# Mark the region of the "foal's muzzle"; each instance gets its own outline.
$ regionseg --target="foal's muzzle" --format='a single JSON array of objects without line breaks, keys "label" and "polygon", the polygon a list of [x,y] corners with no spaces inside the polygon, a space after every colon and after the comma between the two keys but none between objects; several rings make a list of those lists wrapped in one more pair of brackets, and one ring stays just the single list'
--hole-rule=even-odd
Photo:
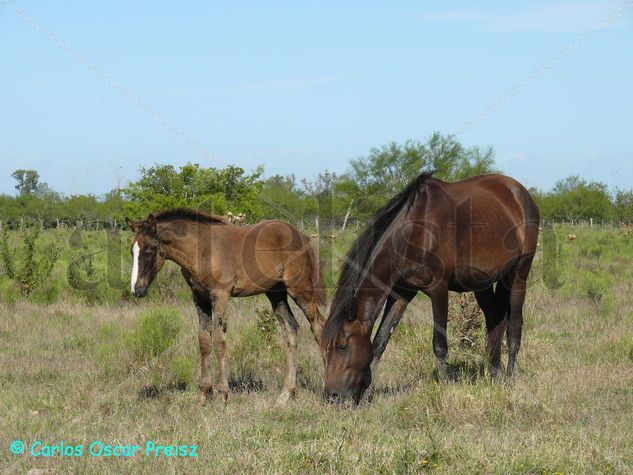
[{"label": "foal's muzzle", "polygon": [[134,291],[134,296],[137,297],[141,298],[146,296],[148,292],[148,287],[144,287],[142,288],[136,288]]}]

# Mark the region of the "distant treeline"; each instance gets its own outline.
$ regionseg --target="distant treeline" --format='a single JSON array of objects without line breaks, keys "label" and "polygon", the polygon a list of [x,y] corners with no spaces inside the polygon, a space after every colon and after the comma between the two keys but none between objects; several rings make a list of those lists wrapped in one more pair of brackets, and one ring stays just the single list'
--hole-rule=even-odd
[{"label": "distant treeline", "polygon": [[[424,142],[408,141],[402,144],[393,143],[370,150],[367,156],[351,160],[348,171],[341,175],[325,171],[312,180],[297,180],[294,175],[265,177],[262,166],[250,173],[233,165],[222,169],[189,164],[178,169],[170,165],[158,165],[140,169],[140,178],[102,196],[88,195],[65,195],[52,189],[43,182],[36,170],[17,170],[11,175],[16,181],[16,195],[0,195],[0,221],[4,226],[15,227],[26,220],[39,222],[45,227],[65,226],[90,228],[119,226],[125,217],[142,218],[151,212],[174,207],[200,208],[219,214],[245,214],[247,222],[254,222],[264,218],[274,218],[296,223],[304,220],[365,221],[382,205],[421,171],[435,170],[438,178],[452,181],[484,173],[497,172],[493,148],[465,147],[452,137],[435,133]],[[530,189],[537,201],[543,218],[555,220],[589,219],[611,221],[633,221],[633,190],[617,190],[612,193],[605,184],[573,176],[562,180],[550,191]]]}]

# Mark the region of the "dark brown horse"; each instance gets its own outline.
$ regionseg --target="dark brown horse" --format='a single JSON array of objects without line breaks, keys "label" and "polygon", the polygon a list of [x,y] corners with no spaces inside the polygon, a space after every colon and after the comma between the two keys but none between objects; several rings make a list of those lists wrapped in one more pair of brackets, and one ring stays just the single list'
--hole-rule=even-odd
[{"label": "dark brown horse", "polygon": [[216,390],[227,399],[229,390],[225,368],[226,346],[226,311],[230,297],[242,297],[265,293],[270,301],[287,343],[285,383],[278,402],[283,403],[295,395],[296,383],[296,354],[298,325],[288,304],[287,295],[291,296],[309,320],[315,339],[320,342],[324,319],[318,307],[326,303],[325,289],[321,279],[318,255],[309,238],[287,223],[276,221],[266,221],[250,226],[235,226],[216,216],[199,211],[185,210],[173,210],[150,215],[146,221],[125,221],[135,234],[131,249],[133,260],[131,291],[138,297],[145,297],[151,284],[167,258],[180,266],[184,277],[193,292],[193,300],[199,316],[199,342],[201,357],[199,385],[199,401],[202,405],[213,392],[213,384],[210,372],[210,355],[212,339],[218,364],[218,383]]},{"label": "dark brown horse", "polygon": [[[528,191],[517,181],[501,175],[485,175],[450,184],[433,178],[430,173],[419,176],[377,213],[347,255],[323,334],[322,349],[326,354],[326,367],[324,396],[329,399],[352,399],[357,402],[371,382],[371,372],[384,350],[407,305],[419,290],[431,298],[434,323],[433,347],[437,362],[438,378],[443,381],[447,375],[447,323],[449,291],[473,291],[485,315],[487,331],[487,345],[493,375],[500,371],[501,340],[506,329],[509,352],[507,371],[512,375],[520,344],[523,320],[522,309],[526,292],[526,283],[536,249],[539,229],[539,212]],[[371,336],[376,320],[384,304],[384,314],[372,343]]]}]

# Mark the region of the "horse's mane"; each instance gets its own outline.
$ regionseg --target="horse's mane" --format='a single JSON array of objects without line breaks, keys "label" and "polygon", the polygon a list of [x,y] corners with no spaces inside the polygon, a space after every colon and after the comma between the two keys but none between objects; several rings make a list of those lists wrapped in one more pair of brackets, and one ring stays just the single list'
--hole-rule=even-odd
[{"label": "horse's mane", "polygon": [[378,243],[395,219],[400,211],[405,207],[410,207],[418,196],[422,187],[432,176],[434,172],[427,172],[419,175],[401,192],[393,198],[374,215],[363,232],[352,245],[345,258],[327,321],[323,331],[323,341],[329,345],[337,335],[345,321],[350,318],[357,289],[361,284],[366,268],[371,264],[370,259]]},{"label": "horse's mane", "polygon": [[158,221],[179,220],[189,220],[198,222],[202,222],[210,224],[228,224],[224,218],[204,211],[185,208],[179,208],[175,209],[169,209],[156,214],[154,218]]}]

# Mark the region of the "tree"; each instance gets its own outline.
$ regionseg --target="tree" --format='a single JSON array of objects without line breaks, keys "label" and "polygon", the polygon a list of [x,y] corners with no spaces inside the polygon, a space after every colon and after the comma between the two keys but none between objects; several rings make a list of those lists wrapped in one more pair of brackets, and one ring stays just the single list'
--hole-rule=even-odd
[{"label": "tree", "polygon": [[28,170],[20,169],[13,172],[11,176],[18,182],[15,187],[21,196],[34,194],[38,190],[39,182],[39,173],[34,170]]},{"label": "tree", "polygon": [[229,166],[223,169],[201,167],[197,164],[187,164],[178,170],[170,165],[158,165],[148,168],[142,168],[140,180],[130,183],[124,191],[129,201],[124,204],[125,212],[138,217],[144,217],[151,212],[180,207],[203,208],[217,214],[223,214],[229,211],[246,214],[248,220],[257,220],[262,216],[261,195],[262,184],[261,177],[263,171],[260,167],[248,175],[241,167]]},{"label": "tree", "polygon": [[268,178],[263,182],[261,194],[262,198],[263,216],[267,218],[275,218],[293,222],[304,218],[310,216],[316,207],[315,201],[309,195],[305,189],[298,186],[295,175],[281,176],[283,175],[275,175]]},{"label": "tree", "polygon": [[614,206],[614,210],[617,217],[620,221],[633,221],[633,190],[623,190],[617,189],[615,195]]},{"label": "tree", "polygon": [[371,149],[368,156],[350,161],[351,170],[345,175],[338,189],[355,200],[357,212],[365,217],[370,215],[398,191],[402,189],[421,172],[434,170],[437,178],[453,181],[480,174],[496,172],[493,147],[482,149],[478,147],[466,148],[453,137],[434,132],[424,143],[410,140],[401,145],[394,142],[378,148]]},{"label": "tree", "polygon": [[535,196],[541,212],[542,217],[556,220],[587,219],[613,219],[616,215],[611,195],[606,184],[594,181],[589,182],[577,176],[571,176],[558,181],[552,191],[548,193],[540,193]]}]

